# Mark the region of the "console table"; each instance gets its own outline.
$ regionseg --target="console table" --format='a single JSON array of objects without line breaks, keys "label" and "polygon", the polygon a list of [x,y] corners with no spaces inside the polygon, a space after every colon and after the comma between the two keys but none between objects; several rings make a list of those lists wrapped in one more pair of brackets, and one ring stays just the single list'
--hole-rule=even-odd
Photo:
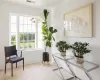
[{"label": "console table", "polygon": [[[92,71],[93,70],[97,68],[100,66],[94,63],[87,61],[84,60],[84,63],[81,64],[79,64],[76,61],[73,56],[61,56],[60,54],[52,54],[54,60],[57,66],[57,68],[56,69],[53,69],[53,71],[59,70],[59,72],[61,76],[59,76],[62,80],[83,80],[82,79],[76,76],[75,72],[73,70],[71,66],[72,65],[78,67],[79,68],[82,69],[89,79],[89,80],[93,80],[92,77],[89,74],[88,72]],[[58,65],[56,58],[57,58],[64,61],[65,63],[67,68],[68,67],[69,71],[66,70],[63,67],[61,67]],[[64,77],[61,71],[61,69],[63,69],[69,73],[73,76],[67,79],[64,79]],[[70,72],[69,72],[70,71]]]}]

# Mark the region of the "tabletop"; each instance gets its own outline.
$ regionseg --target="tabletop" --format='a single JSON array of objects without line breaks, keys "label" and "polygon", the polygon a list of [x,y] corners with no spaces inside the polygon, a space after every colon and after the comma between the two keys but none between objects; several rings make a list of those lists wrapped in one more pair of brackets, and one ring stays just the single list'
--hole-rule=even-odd
[{"label": "tabletop", "polygon": [[79,68],[87,71],[88,72],[89,72],[99,67],[99,65],[95,64],[95,63],[84,60],[85,61],[81,64],[77,63],[74,57],[75,56],[61,56],[60,54],[56,53],[57,54],[53,54],[53,56],[65,61],[70,64],[75,66]]}]

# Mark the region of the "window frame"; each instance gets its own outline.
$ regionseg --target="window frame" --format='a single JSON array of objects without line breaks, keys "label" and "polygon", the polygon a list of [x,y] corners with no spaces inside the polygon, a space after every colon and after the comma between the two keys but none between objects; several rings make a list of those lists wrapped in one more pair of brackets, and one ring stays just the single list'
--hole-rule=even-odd
[{"label": "window frame", "polygon": [[[9,44],[10,46],[12,41],[11,38],[11,32],[12,34],[11,29],[11,23],[12,25],[11,20],[11,16],[16,16],[16,24],[15,22],[17,30],[16,33],[16,48],[19,49],[20,49],[20,33],[19,26],[22,25],[18,22],[20,21],[19,18],[20,16],[27,17],[32,17],[36,18],[36,20],[35,24],[36,22],[36,32],[32,32],[35,33],[35,47],[33,48],[34,47],[30,48],[23,48],[26,49],[38,49],[38,19],[37,18],[41,18],[38,16],[34,16],[21,14],[11,13],[9,15]],[[32,25],[31,23],[30,25]],[[23,23],[23,25],[24,25],[24,24]],[[27,23],[27,25],[28,25],[28,24]],[[29,41],[30,41],[30,40],[29,39]]]}]

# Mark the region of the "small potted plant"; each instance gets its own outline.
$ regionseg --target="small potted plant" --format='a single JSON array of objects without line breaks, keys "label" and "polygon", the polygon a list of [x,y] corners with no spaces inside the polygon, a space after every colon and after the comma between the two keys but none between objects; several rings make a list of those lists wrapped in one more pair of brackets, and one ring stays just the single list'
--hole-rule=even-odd
[{"label": "small potted plant", "polygon": [[66,50],[70,49],[69,48],[69,45],[65,42],[67,41],[60,41],[56,43],[56,46],[61,53],[61,56],[66,56]]},{"label": "small potted plant", "polygon": [[72,47],[74,55],[76,58],[77,63],[81,63],[80,64],[84,62],[84,54],[86,54],[92,51],[88,49],[89,43],[76,42],[70,47]]}]

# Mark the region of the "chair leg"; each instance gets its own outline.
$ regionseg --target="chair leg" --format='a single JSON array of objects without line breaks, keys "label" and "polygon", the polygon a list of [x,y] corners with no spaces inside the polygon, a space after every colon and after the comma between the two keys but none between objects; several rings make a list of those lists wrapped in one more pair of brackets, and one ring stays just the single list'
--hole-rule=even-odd
[{"label": "chair leg", "polygon": [[16,69],[17,67],[17,61],[16,63]]},{"label": "chair leg", "polygon": [[11,63],[11,75],[13,78],[13,63]]},{"label": "chair leg", "polygon": [[24,69],[24,58],[23,60],[23,71]]},{"label": "chair leg", "polygon": [[6,72],[6,61],[5,63],[5,74]]}]

